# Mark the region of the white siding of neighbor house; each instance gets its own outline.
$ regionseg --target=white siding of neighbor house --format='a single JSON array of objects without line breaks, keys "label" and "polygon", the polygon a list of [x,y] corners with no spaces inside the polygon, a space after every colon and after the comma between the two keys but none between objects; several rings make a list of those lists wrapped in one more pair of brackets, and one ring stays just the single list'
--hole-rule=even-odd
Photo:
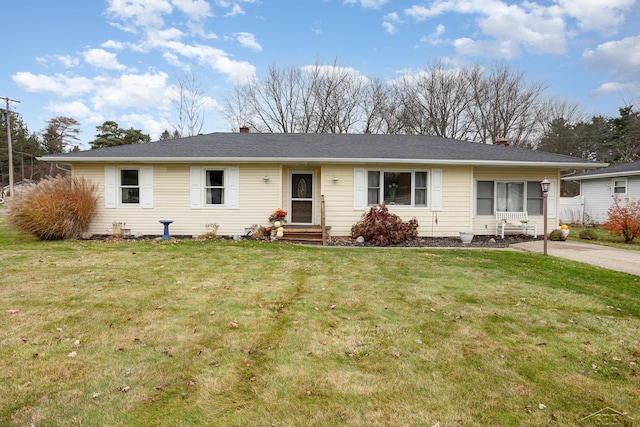
[{"label": "white siding of neighbor house", "polygon": [[[559,227],[558,217],[559,195],[559,171],[555,169],[519,168],[515,168],[476,167],[474,170],[473,198],[475,198],[475,181],[481,180],[504,181],[541,181],[546,177],[551,183],[548,197],[548,230],[550,231]],[[495,234],[496,228],[495,215],[474,215],[473,228],[474,233],[480,235]],[[536,222],[538,234],[542,236],[544,219],[542,215],[537,216],[529,216],[530,220]]]},{"label": "white siding of neighbor house", "polygon": [[[585,217],[596,223],[605,223],[608,217],[608,209],[613,204],[612,192],[614,178],[603,178],[599,179],[581,180],[580,194],[584,197],[584,205]],[[627,193],[618,195],[622,198],[629,198],[635,200],[640,200],[640,176],[630,176],[625,178],[627,179]],[[616,180],[622,179],[626,177],[617,177]]]},{"label": "white siding of neighbor house", "polygon": [[[357,182],[361,172],[369,170],[396,171],[428,171],[429,191],[428,207],[388,206],[389,210],[405,220],[415,217],[419,224],[419,234],[423,236],[457,236],[460,231],[472,230],[477,234],[495,234],[495,220],[494,216],[474,216],[475,180],[541,180],[546,176],[553,182],[550,197],[550,227],[558,226],[556,216],[558,171],[521,168],[474,168],[470,166],[414,165],[385,165],[381,164],[351,165],[331,164],[327,165],[285,166],[270,164],[250,164],[232,165],[218,164],[196,165],[183,164],[127,165],[141,169],[141,204],[137,206],[122,206],[118,204],[117,189],[113,196],[113,183],[108,182],[122,164],[74,164],[73,174],[88,177],[98,188],[98,212],[88,231],[94,234],[111,234],[114,222],[126,223],[132,234],[161,235],[163,230],[160,220],[174,220],[169,229],[172,235],[198,235],[205,232],[205,224],[217,223],[219,235],[245,234],[245,230],[254,224],[269,225],[268,218],[275,208],[288,210],[289,178],[291,171],[313,171],[315,178],[315,224],[321,223],[321,194],[325,197],[326,226],[331,227],[331,236],[349,236],[352,227],[369,208],[356,200],[360,190],[366,203],[366,180],[363,188]],[[205,207],[197,202],[202,190],[194,180],[200,173],[200,167],[226,169],[230,177],[237,172],[237,201],[229,196],[226,207]],[[538,221],[539,234],[542,229],[542,218],[531,218]],[[229,188],[226,195],[233,195],[233,189]]]}]

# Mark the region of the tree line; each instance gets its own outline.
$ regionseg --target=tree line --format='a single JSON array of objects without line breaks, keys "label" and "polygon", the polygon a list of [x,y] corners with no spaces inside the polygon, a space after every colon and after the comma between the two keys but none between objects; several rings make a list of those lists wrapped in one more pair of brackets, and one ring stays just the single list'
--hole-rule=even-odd
[{"label": "tree line", "polygon": [[[30,132],[19,114],[12,111],[10,118],[13,154],[14,177],[16,182],[38,180],[46,176],[54,176],[59,173],[64,173],[65,170],[54,164],[38,162],[37,157],[49,154],[58,154],[66,152],[79,150],[78,143],[80,130],[80,123],[71,117],[57,116],[47,121],[44,129],[39,132]],[[137,129],[122,129],[115,121],[107,121],[96,127],[97,134],[94,140],[89,143],[92,149],[120,145],[150,142],[150,136]],[[8,158],[8,145],[6,119],[0,125],[0,181],[3,186],[7,184],[9,171]]]},{"label": "tree line", "polygon": [[[224,98],[223,112],[232,130],[248,125],[255,132],[290,133],[363,133],[429,135],[485,143],[506,139],[512,146],[546,151],[615,164],[640,160],[640,112],[629,105],[619,109],[619,117],[587,116],[579,106],[547,95],[546,83],[528,80],[526,74],[498,64],[488,68],[477,65],[454,69],[441,62],[436,62],[425,69],[390,81],[367,77],[334,62],[327,65],[319,64],[302,68],[270,66],[265,76],[234,85]],[[56,172],[51,165],[40,166],[35,158],[45,154],[56,154],[78,149],[79,122],[72,118],[62,116],[51,118],[41,132],[30,132],[18,113],[10,112],[14,155],[14,168],[17,179],[37,179]],[[205,95],[197,76],[192,73],[179,77],[172,98],[178,121],[171,131],[167,129],[160,136],[160,140],[196,135],[202,130],[205,117]],[[150,136],[139,129],[123,129],[114,121],[106,121],[96,128],[95,139],[88,144],[93,149],[128,144],[150,142]],[[0,123],[0,175],[3,185],[7,182],[8,162],[6,122]]]},{"label": "tree line", "polygon": [[391,81],[368,78],[345,66],[319,64],[304,68],[270,66],[264,77],[236,85],[225,99],[225,116],[234,128],[248,126],[259,132],[308,133],[364,133],[429,135],[485,143],[506,139],[512,146],[542,150],[613,163],[629,162],[640,159],[640,113],[629,106],[619,109],[620,117],[595,116],[589,119],[577,105],[546,95],[547,86],[542,82],[528,80],[523,72],[514,71],[505,66],[497,65],[487,68],[477,65],[461,68],[451,68],[442,62],[437,62],[426,69]]}]

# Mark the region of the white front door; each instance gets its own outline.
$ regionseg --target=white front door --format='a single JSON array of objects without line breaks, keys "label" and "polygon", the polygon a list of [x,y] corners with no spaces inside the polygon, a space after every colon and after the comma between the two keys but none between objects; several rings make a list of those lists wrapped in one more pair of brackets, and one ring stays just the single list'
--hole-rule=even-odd
[{"label": "white front door", "polygon": [[289,192],[289,202],[290,222],[293,224],[313,224],[315,216],[314,189],[314,171],[293,171],[290,173]]}]

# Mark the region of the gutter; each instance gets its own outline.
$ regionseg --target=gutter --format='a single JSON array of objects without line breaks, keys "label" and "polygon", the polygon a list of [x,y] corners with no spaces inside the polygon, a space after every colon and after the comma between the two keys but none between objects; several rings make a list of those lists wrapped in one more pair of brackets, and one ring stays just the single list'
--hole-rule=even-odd
[{"label": "gutter", "polygon": [[605,178],[623,177],[634,176],[640,176],[640,171],[628,171],[626,172],[619,172],[611,173],[595,174],[585,175],[577,177],[570,176],[561,178],[562,180],[571,181],[578,181],[594,179]]},{"label": "gutter", "polygon": [[299,158],[231,157],[153,157],[135,158],[129,157],[125,158],[119,157],[86,157],[78,158],[58,156],[38,157],[39,161],[73,163],[146,163],[160,164],[180,163],[195,164],[228,163],[241,164],[245,163],[310,164],[424,164],[461,166],[520,166],[541,168],[546,167],[570,169],[588,169],[605,167],[609,165],[605,163],[542,162],[536,161],[509,161],[487,160],[459,160],[437,159],[399,159],[377,158]]}]

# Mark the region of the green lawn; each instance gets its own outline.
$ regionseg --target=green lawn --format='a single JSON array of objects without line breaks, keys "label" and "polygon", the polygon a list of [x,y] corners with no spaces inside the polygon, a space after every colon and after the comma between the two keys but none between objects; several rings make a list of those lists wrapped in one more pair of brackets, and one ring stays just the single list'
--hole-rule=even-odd
[{"label": "green lawn", "polygon": [[595,227],[589,227],[589,229],[594,231],[598,237],[597,240],[585,240],[580,238],[580,232],[586,228],[573,225],[570,229],[569,240],[577,241],[608,246],[614,247],[627,250],[635,250],[640,251],[640,239],[635,238],[631,243],[624,243],[624,238],[621,236],[616,236],[611,232],[599,226]]},{"label": "green lawn", "polygon": [[573,426],[584,417],[608,406],[640,420],[640,333],[640,278],[537,254],[506,251],[302,247],[273,243],[202,241],[162,242],[139,241],[105,242],[92,241],[42,242],[7,230],[0,221],[0,426],[195,426],[199,425],[278,426],[464,425]]}]

